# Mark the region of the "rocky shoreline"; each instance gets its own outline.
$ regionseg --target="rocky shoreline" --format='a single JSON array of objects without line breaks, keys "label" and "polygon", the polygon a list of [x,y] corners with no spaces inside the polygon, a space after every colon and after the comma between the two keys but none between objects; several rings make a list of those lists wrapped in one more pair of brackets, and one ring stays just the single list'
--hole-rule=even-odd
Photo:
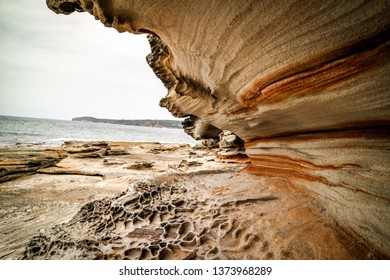
[{"label": "rocky shoreline", "polygon": [[66,142],[62,147],[24,146],[0,148],[0,221],[0,259],[375,259],[384,257],[351,233],[340,227],[318,200],[289,183],[289,178],[247,173],[248,159],[217,148],[198,147],[192,148],[188,145],[151,143],[103,142]]}]

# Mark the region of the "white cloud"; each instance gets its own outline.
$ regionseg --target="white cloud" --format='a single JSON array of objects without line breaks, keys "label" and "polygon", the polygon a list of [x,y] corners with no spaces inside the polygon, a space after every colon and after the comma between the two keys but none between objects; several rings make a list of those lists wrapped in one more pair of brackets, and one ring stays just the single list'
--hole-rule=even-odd
[{"label": "white cloud", "polygon": [[15,1],[0,0],[0,35],[2,39],[0,46],[0,114],[52,118],[69,119],[76,116],[87,115],[109,118],[148,118],[169,119],[173,118],[167,110],[158,106],[158,102],[167,93],[162,84],[155,76],[145,61],[145,57],[149,52],[149,47],[145,36],[120,33],[113,29],[106,28],[89,14],[56,15],[47,8],[44,1],[33,1],[29,0]]}]

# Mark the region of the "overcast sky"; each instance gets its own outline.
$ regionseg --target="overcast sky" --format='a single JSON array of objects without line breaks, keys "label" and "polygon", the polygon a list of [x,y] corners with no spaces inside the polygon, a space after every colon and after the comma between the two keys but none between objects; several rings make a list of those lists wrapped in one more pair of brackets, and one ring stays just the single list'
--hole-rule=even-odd
[{"label": "overcast sky", "polygon": [[127,119],[174,119],[166,109],[158,107],[159,101],[168,92],[146,63],[145,57],[150,51],[146,36],[118,32],[112,28],[106,28],[100,21],[96,21],[91,14],[83,13],[75,13],[67,16],[57,15],[48,9],[44,0],[0,0],[0,115],[5,115],[63,119],[81,116],[92,116],[100,118]]}]

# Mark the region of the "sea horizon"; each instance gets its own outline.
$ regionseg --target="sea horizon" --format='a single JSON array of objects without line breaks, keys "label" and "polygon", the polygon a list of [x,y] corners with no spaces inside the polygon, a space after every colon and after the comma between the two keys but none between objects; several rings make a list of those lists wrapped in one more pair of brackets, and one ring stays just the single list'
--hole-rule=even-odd
[{"label": "sea horizon", "polygon": [[137,126],[129,125],[105,123],[101,123],[42,118],[18,116],[0,115],[0,146],[2,147],[27,144],[32,145],[55,146],[61,145],[66,141],[103,141],[126,142],[152,142],[171,143],[194,144],[197,142],[181,129]]},{"label": "sea horizon", "polygon": [[[35,119],[50,120],[68,121],[72,121],[73,118],[79,118],[76,116],[69,119],[62,118],[48,117],[40,117],[28,116],[12,115],[0,114],[0,117],[4,117],[21,118]],[[172,121],[177,120],[181,120],[181,118],[170,119],[166,119],[148,118],[131,118],[131,120],[170,120]],[[92,117],[98,119],[103,119],[122,120],[127,120],[123,118],[112,118],[89,116],[84,116],[86,115],[80,117]]]}]

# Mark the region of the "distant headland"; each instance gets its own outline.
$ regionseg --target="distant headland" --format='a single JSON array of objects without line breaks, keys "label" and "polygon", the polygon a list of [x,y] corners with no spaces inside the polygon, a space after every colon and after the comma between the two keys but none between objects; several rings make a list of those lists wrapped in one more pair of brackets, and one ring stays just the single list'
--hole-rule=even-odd
[{"label": "distant headland", "polygon": [[122,120],[112,119],[102,119],[86,116],[82,116],[84,117],[80,117],[72,118],[72,121],[94,122],[101,123],[109,123],[111,124],[130,125],[136,126],[151,127],[176,128],[177,129],[182,128],[182,126],[181,121],[171,120],[154,120],[150,119],[132,120],[128,120],[120,119]]}]

